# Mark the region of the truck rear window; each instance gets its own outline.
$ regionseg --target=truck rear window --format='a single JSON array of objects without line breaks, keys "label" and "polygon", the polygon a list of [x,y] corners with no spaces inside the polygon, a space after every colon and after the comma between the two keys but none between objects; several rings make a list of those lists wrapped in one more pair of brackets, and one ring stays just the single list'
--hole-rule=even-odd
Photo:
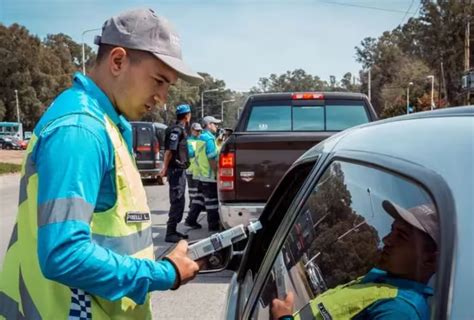
[{"label": "truck rear window", "polygon": [[150,127],[138,127],[137,130],[137,146],[151,146],[151,144],[153,137],[152,131]]},{"label": "truck rear window", "polygon": [[277,105],[271,106],[253,106],[250,115],[245,131],[339,131],[361,124],[369,122],[368,116],[364,104],[344,105],[331,105],[305,106]]}]

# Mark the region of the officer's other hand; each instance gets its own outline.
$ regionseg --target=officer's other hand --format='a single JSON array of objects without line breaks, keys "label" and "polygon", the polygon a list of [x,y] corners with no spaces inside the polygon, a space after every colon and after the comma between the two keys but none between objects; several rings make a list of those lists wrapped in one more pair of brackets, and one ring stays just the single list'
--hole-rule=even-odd
[{"label": "officer's other hand", "polygon": [[273,319],[278,319],[284,316],[291,316],[293,313],[294,300],[294,296],[292,292],[288,292],[284,300],[279,299],[275,299],[272,301],[271,314]]},{"label": "officer's other hand", "polygon": [[184,284],[193,279],[197,274],[199,270],[199,265],[194,261],[187,256],[188,244],[185,240],[181,240],[171,252],[167,257],[169,259],[173,261],[177,268],[180,276],[181,282],[180,284]]},{"label": "officer's other hand", "polygon": [[159,174],[161,177],[166,177],[167,175],[167,170],[168,172],[167,168],[163,168],[163,170],[162,168]]}]

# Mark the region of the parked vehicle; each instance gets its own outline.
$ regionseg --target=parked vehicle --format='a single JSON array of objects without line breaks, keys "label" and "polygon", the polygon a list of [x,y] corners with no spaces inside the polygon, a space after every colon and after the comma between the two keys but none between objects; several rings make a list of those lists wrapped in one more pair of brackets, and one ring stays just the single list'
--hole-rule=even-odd
[{"label": "parked vehicle", "polygon": [[[306,310],[306,314],[300,313],[301,319],[312,319],[311,311],[303,308],[330,289],[362,276],[377,263],[381,263],[397,246],[389,241],[390,250],[386,251],[387,235],[393,234],[394,217],[398,221],[402,216],[395,217],[390,209],[395,204],[406,211],[404,219],[417,222],[420,216],[414,209],[422,205],[432,209],[421,212],[434,218],[436,248],[425,248],[410,242],[408,248],[424,248],[414,256],[419,257],[423,250],[436,250],[433,269],[428,283],[434,290],[434,295],[427,300],[431,310],[431,319],[473,319],[474,313],[469,293],[474,286],[474,257],[472,231],[474,227],[474,178],[474,110],[471,106],[419,113],[390,119],[350,129],[328,139],[308,151],[293,164],[272,194],[260,218],[263,229],[251,236],[244,254],[232,253],[232,247],[220,252],[220,265],[210,266],[206,272],[225,269],[238,270],[231,281],[228,293],[225,319],[270,319],[271,300],[291,291],[294,295],[294,312]],[[416,274],[427,266],[413,265]],[[415,228],[425,228],[426,237],[431,229],[424,224]],[[345,302],[340,299],[333,308]],[[408,258],[403,253],[398,259]]]},{"label": "parked vehicle", "polygon": [[160,170],[162,169],[164,156],[164,132],[167,126],[161,123],[143,122],[131,122],[133,130],[133,149],[135,156],[137,167],[143,179],[152,179],[159,184],[163,184],[161,177],[159,175]]},{"label": "parked vehicle", "polygon": [[22,142],[22,141],[12,136],[0,136],[0,147],[1,149],[12,150],[22,150],[26,149],[26,148]]},{"label": "parked vehicle", "polygon": [[23,127],[22,123],[18,122],[0,122],[0,137],[5,137],[3,136],[10,137],[15,137],[18,139],[23,139]]},{"label": "parked vehicle", "polygon": [[222,224],[227,228],[258,218],[268,198],[280,179],[295,160],[311,147],[338,132],[357,125],[377,120],[376,113],[365,95],[353,93],[311,93],[277,93],[252,95],[247,100],[235,129],[223,146],[220,155],[218,181],[220,211]]}]

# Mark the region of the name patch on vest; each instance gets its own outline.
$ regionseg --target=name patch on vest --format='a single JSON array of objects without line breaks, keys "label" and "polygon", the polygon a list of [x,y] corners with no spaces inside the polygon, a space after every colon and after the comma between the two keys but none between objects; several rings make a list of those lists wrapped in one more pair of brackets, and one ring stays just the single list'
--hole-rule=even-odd
[{"label": "name patch on vest", "polygon": [[322,316],[324,320],[331,320],[333,319],[329,312],[327,310],[324,306],[323,303],[320,303],[317,305],[321,315]]},{"label": "name patch on vest", "polygon": [[129,223],[133,223],[150,221],[151,219],[150,213],[146,212],[132,211],[130,211],[126,213],[126,222]]}]

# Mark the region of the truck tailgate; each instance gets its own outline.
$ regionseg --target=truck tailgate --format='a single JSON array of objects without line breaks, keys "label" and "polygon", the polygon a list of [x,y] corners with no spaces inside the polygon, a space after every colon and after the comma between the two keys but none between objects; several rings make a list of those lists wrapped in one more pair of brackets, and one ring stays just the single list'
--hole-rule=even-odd
[{"label": "truck tailgate", "polygon": [[235,189],[240,191],[238,193],[238,198],[233,201],[258,202],[266,202],[276,185],[292,163],[311,147],[335,133],[329,132],[307,133],[292,133],[292,136],[285,133],[276,133],[270,134],[267,132],[263,134],[257,133],[244,133],[236,134],[235,145],[235,156],[236,168]]}]

